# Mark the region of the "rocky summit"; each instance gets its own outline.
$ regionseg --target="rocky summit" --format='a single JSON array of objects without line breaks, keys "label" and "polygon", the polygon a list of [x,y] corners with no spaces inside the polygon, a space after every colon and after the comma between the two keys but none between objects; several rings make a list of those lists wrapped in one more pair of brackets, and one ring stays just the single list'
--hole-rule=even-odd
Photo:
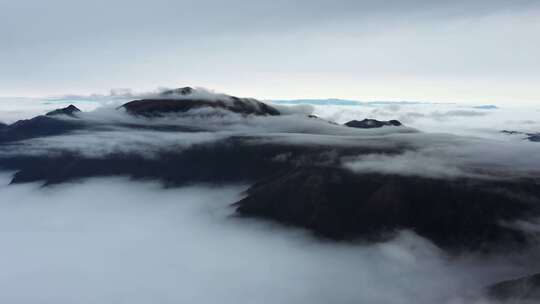
[{"label": "rocky summit", "polygon": [[149,117],[161,116],[174,113],[184,113],[189,111],[203,108],[207,108],[228,111],[243,115],[273,116],[281,113],[275,108],[255,99],[247,98],[242,98],[221,94],[216,94],[205,92],[202,93],[190,87],[185,87],[163,92],[154,98],[137,100],[129,102],[121,106],[130,114]]},{"label": "rocky summit", "polygon": [[72,117],[76,117],[76,114],[81,112],[81,110],[77,108],[77,107],[73,105],[69,105],[68,107],[63,108],[54,110],[47,113],[46,114],[47,116],[51,116],[64,115]]},{"label": "rocky summit", "polygon": [[380,128],[386,126],[402,126],[401,122],[397,120],[381,121],[374,119],[365,119],[360,121],[356,120],[348,121],[350,122],[345,123],[346,126],[354,128],[368,129],[373,128]]}]

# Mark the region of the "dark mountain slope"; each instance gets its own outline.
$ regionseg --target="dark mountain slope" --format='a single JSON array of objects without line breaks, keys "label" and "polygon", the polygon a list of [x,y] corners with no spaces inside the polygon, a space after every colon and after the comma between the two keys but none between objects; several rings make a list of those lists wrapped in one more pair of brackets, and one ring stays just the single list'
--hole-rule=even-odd
[{"label": "dark mountain slope", "polygon": [[85,128],[86,127],[84,123],[79,121],[58,119],[53,116],[38,116],[28,120],[21,120],[7,126],[0,128],[0,143],[15,141],[39,137],[59,135],[72,131]]},{"label": "dark mountain slope", "polygon": [[[269,143],[255,143],[257,138],[243,136],[228,138],[211,143],[194,145],[188,148],[177,151],[165,151],[158,153],[158,157],[146,158],[137,154],[115,154],[99,158],[91,158],[72,153],[66,153],[58,155],[6,157],[0,157],[0,166],[12,170],[20,170],[13,179],[13,183],[43,181],[49,184],[65,182],[73,179],[94,176],[124,175],[136,178],[147,178],[160,179],[170,184],[179,185],[195,182],[209,182],[220,183],[244,181],[254,181],[272,176],[281,170],[288,170],[303,165],[319,166],[317,165],[338,166],[340,159],[336,155],[343,156],[377,152],[381,149],[369,148],[349,147],[309,146]],[[400,152],[397,148],[393,152]],[[385,152],[392,153],[392,149]]]},{"label": "dark mountain slope", "polygon": [[540,274],[536,274],[516,279],[501,282],[488,287],[488,295],[492,298],[499,301],[506,301],[512,303],[540,303]]},{"label": "dark mountain slope", "polygon": [[345,126],[349,127],[365,129],[378,128],[385,126],[399,126],[403,125],[397,120],[381,121],[373,119],[365,119],[360,121],[356,120],[348,121],[350,122],[345,123]]},{"label": "dark mountain slope", "polygon": [[447,180],[406,176],[367,174],[355,174],[343,169],[326,167],[299,167],[254,185],[247,192],[248,196],[234,205],[241,215],[262,217],[305,228],[332,239],[376,238],[399,229],[411,229],[446,249],[472,248],[480,250],[494,247],[498,244],[519,244],[525,241],[524,235],[510,228],[501,226],[500,222],[539,214],[540,200],[540,188],[536,181],[495,181],[464,179]]},{"label": "dark mountain slope", "polygon": [[47,116],[51,116],[64,115],[72,117],[76,117],[76,114],[81,112],[82,111],[73,105],[68,105],[70,106],[61,109],[57,109],[46,113]]}]

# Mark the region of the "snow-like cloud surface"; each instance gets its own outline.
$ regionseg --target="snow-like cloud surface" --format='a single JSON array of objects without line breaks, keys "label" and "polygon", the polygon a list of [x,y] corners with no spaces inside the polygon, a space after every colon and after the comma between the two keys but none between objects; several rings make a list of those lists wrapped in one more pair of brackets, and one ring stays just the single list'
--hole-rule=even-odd
[{"label": "snow-like cloud surface", "polygon": [[540,106],[530,106],[524,107],[506,105],[495,107],[484,107],[480,104],[461,103],[447,104],[425,103],[402,103],[382,102],[380,103],[367,103],[351,106],[324,105],[324,106],[314,105],[314,113],[321,117],[341,123],[356,119],[371,118],[383,120],[396,119],[408,126],[413,127],[425,132],[439,132],[503,139],[513,138],[500,134],[500,130],[516,130],[526,132],[540,132]]},{"label": "snow-like cloud surface", "polygon": [[9,303],[161,303],[348,303],[449,303],[482,286],[538,266],[529,264],[521,265],[519,261],[508,257],[465,257],[451,260],[430,243],[406,231],[394,240],[378,245],[329,243],[314,239],[303,231],[278,227],[271,224],[231,217],[232,210],[229,204],[240,198],[239,193],[246,187],[236,186],[213,188],[198,186],[176,189],[165,189],[157,184],[128,181],[121,178],[94,179],[79,183],[42,188],[34,184],[6,186],[10,176],[2,173],[0,189],[0,240],[3,249],[0,258],[0,302]]}]

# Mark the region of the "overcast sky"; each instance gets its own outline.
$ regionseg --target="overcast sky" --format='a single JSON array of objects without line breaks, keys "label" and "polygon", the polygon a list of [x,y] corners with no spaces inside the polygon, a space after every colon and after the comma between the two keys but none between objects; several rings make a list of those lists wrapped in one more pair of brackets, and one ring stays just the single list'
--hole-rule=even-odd
[{"label": "overcast sky", "polygon": [[325,98],[330,97],[360,99],[456,101],[471,101],[501,103],[540,103],[540,0],[458,0],[452,1],[418,0],[293,0],[252,1],[244,0],[158,0],[148,1],[126,0],[0,0],[0,96],[33,96],[75,93],[105,93],[114,88],[130,88],[141,91],[163,86],[174,87],[187,85],[202,86],[232,94],[262,98]]}]

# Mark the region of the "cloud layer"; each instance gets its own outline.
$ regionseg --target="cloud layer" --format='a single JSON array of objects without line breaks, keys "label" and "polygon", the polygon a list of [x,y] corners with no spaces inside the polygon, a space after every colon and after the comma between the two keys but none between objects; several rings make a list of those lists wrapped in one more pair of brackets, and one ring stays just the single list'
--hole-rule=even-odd
[{"label": "cloud layer", "polygon": [[[116,108],[122,101],[114,99],[111,104],[79,115],[92,128],[58,136],[32,139],[5,145],[0,148],[0,156],[29,155],[54,155],[65,151],[79,153],[82,157],[101,158],[117,153],[136,154],[151,158],[163,151],[180,153],[196,144],[210,144],[233,136],[246,138],[248,144],[278,144],[310,146],[325,146],[329,151],[346,147],[358,147],[381,150],[379,154],[360,154],[356,157],[348,157],[341,160],[344,166],[358,173],[378,173],[450,178],[469,176],[489,178],[527,177],[540,175],[540,145],[523,139],[521,135],[510,135],[500,132],[504,129],[535,133],[540,130],[537,108],[518,108],[504,107],[493,109],[478,109],[475,105],[410,103],[377,103],[348,106],[311,105],[279,106],[279,110],[285,115],[270,117],[246,117],[234,113],[220,112],[210,109],[197,109],[181,115],[174,114],[156,119],[132,116]],[[343,123],[351,119],[375,118],[383,120],[400,119],[407,127],[386,127],[375,129],[362,129],[348,128],[331,122]],[[308,113],[317,113],[321,118],[307,118]]]},{"label": "cloud layer", "polygon": [[10,1],[2,0],[0,16],[0,62],[3,72],[0,76],[0,96],[31,96],[66,92],[83,93],[105,91],[112,87],[135,87],[146,89],[165,84],[169,86],[200,85],[263,98],[313,98],[317,97],[414,99],[451,101],[456,100],[495,100],[511,103],[538,102],[538,61],[535,55],[540,52],[538,19],[540,8],[535,0],[495,1],[480,0],[466,1],[429,1],[425,0],[389,1],[362,0],[270,1],[233,0],[226,3],[215,0],[194,1],[190,0],[175,1],[161,0],[151,2],[118,0],[112,1],[55,0],[45,2],[33,0]]},{"label": "cloud layer", "polygon": [[157,302],[162,303],[194,302],[199,303],[351,303],[461,303],[458,298],[489,283],[518,274],[539,265],[521,264],[519,259],[508,257],[465,257],[450,260],[430,243],[407,231],[390,242],[376,245],[328,243],[313,239],[303,231],[286,229],[267,223],[229,217],[233,210],[227,205],[238,199],[243,186],[213,188],[198,186],[176,189],[164,189],[157,184],[128,181],[121,178],[95,179],[80,183],[44,188],[34,184],[6,186],[9,175],[2,173],[0,189],[0,240],[4,247],[0,259],[0,301],[12,303],[116,303],[120,302],[139,303]]}]

